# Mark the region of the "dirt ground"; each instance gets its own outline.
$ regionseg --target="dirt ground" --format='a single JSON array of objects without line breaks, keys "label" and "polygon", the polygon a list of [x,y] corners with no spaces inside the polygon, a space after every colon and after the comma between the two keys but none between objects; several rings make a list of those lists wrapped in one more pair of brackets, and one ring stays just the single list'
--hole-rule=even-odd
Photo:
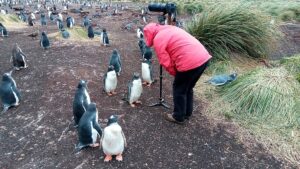
[{"label": "dirt ground", "polygon": [[[200,100],[195,100],[195,110],[193,116],[189,122],[182,126],[167,122],[162,118],[162,113],[170,110],[160,107],[148,107],[147,105],[158,101],[159,93],[159,83],[155,83],[152,87],[145,87],[141,99],[144,104],[132,109],[127,103],[121,100],[133,73],[141,71],[140,55],[135,30],[130,31],[120,28],[134,19],[139,19],[139,23],[143,26],[142,20],[131,11],[121,11],[122,16],[110,16],[103,14],[102,18],[93,19],[101,28],[105,27],[111,39],[111,47],[100,46],[100,41],[94,41],[82,43],[51,39],[51,49],[45,50],[39,46],[39,39],[33,40],[27,35],[32,31],[30,27],[9,32],[9,38],[0,38],[0,74],[7,72],[13,67],[9,60],[13,46],[17,42],[23,51],[28,57],[28,69],[13,72],[13,76],[22,95],[20,106],[10,109],[0,116],[0,168],[6,169],[21,168],[25,169],[82,168],[180,168],[184,169],[215,168],[279,168],[290,167],[280,160],[276,159],[258,144],[250,148],[245,148],[233,132],[228,132],[226,124],[213,127],[202,112],[205,106]],[[73,125],[72,104],[77,84],[81,78],[87,81],[91,100],[97,104],[99,115],[99,121],[103,129],[106,125],[106,119],[113,114],[125,115],[119,122],[123,129],[129,145],[124,152],[124,162],[113,161],[108,163],[103,163],[104,153],[98,148],[87,148],[78,153],[74,153],[74,146],[78,143],[77,132]],[[109,58],[114,48],[119,50],[123,64],[123,70],[118,80],[117,95],[110,97],[102,92],[102,78],[107,69]],[[164,73],[163,86],[163,96],[172,107],[172,77]],[[57,32],[56,24],[50,23],[46,33]],[[159,67],[156,58],[153,63],[155,76],[158,78]],[[82,23],[82,19],[76,14],[72,14],[76,19],[76,24]],[[156,16],[152,15],[150,20],[156,20]]]}]

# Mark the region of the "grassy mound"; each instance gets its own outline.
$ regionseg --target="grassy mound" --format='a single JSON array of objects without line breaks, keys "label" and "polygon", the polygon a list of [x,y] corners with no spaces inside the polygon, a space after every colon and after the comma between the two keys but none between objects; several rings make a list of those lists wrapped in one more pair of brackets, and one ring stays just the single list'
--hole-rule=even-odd
[{"label": "grassy mound", "polygon": [[224,6],[211,6],[201,13],[193,18],[191,22],[187,23],[187,30],[194,36],[211,52],[215,59],[227,60],[231,52],[234,52],[257,58],[268,56],[271,42],[275,40],[274,31],[276,29],[269,24],[268,16],[266,17],[258,11],[251,9],[247,6],[237,5],[239,6],[229,6],[225,8]]},{"label": "grassy mound", "polygon": [[247,119],[251,119],[252,123],[258,121],[258,122],[267,121],[270,125],[279,126],[300,126],[300,110],[295,108],[298,103],[300,91],[300,84],[296,82],[295,78],[283,67],[269,69],[265,68],[261,68],[251,72],[239,78],[240,79],[222,89],[222,99],[230,103],[231,106],[234,113],[239,114],[241,118]]},{"label": "grassy mound", "polygon": [[64,39],[61,34],[61,32],[57,32],[49,34],[48,36],[51,38],[53,38],[59,40],[76,41],[80,41],[84,42],[89,41],[89,42],[94,41],[99,41],[100,44],[100,40],[96,35],[94,39],[89,39],[87,34],[88,34],[86,29],[85,28],[76,26],[71,29],[65,29],[69,32],[70,36],[68,39]]},{"label": "grassy mound", "polygon": [[19,19],[17,15],[11,14],[4,14],[6,15],[0,14],[0,21],[3,25],[9,29],[13,29],[16,28],[14,29],[22,28],[26,26],[26,23],[25,23],[20,20]]}]

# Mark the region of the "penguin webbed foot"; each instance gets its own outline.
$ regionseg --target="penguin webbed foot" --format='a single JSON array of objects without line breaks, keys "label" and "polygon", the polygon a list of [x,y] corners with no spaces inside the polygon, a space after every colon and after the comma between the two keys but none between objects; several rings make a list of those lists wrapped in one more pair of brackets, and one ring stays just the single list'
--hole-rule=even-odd
[{"label": "penguin webbed foot", "polygon": [[116,160],[119,161],[123,161],[123,159],[122,154],[120,154],[116,156]]},{"label": "penguin webbed foot", "polygon": [[135,107],[137,106],[133,103],[129,105],[134,108]]},{"label": "penguin webbed foot", "polygon": [[112,156],[110,155],[106,155],[105,160],[104,158],[104,162],[108,162],[112,160]]},{"label": "penguin webbed foot", "polygon": [[95,147],[99,147],[101,145],[98,143],[93,143],[95,144],[91,144],[88,146],[95,148]]}]

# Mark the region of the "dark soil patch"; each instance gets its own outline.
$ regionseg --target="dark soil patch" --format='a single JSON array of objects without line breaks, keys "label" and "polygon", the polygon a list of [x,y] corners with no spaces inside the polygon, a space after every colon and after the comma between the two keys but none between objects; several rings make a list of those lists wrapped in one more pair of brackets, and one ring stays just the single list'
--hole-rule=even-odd
[{"label": "dark soil patch", "polygon": [[[127,103],[121,100],[126,89],[127,83],[131,79],[133,72],[140,72],[141,66],[140,57],[135,30],[131,31],[123,30],[122,25],[136,18],[142,22],[139,17],[132,15],[132,11],[123,11],[123,16],[105,16],[94,21],[104,26],[113,37],[111,41],[112,47],[103,47],[97,42],[90,42],[86,43],[51,40],[52,45],[50,49],[44,50],[39,47],[39,40],[32,40],[27,35],[31,32],[30,28],[11,32],[8,38],[0,39],[0,73],[2,74],[12,69],[9,60],[13,44],[17,42],[22,49],[24,53],[28,55],[28,69],[14,72],[13,76],[22,95],[22,100],[20,106],[11,109],[0,117],[0,168],[39,168],[77,168],[185,168],[283,168],[283,162],[266,153],[264,149],[259,146],[246,149],[237,139],[234,134],[227,132],[225,126],[212,127],[201,111],[205,106],[199,100],[195,102],[195,111],[192,119],[186,124],[182,126],[166,122],[162,116],[162,112],[171,111],[160,107],[148,107],[147,105],[158,101],[159,91],[158,82],[149,88],[145,86],[141,100],[144,104],[132,109]],[[72,103],[76,87],[81,78],[89,81],[88,86],[92,101],[97,104],[101,126],[105,128],[105,120],[112,114],[125,114],[120,123],[128,140],[128,146],[124,154],[124,162],[113,161],[109,163],[103,163],[104,153],[97,148],[87,148],[76,154],[74,152],[74,147],[77,142],[77,132],[72,126]],[[109,97],[102,92],[102,78],[107,69],[109,56],[114,48],[119,49],[123,63],[123,71],[118,81],[117,95]],[[172,77],[166,74],[163,83],[163,94],[167,103],[172,103],[171,89],[172,85]],[[155,77],[158,77],[159,66],[156,59],[154,60]],[[47,32],[57,32],[55,23],[51,23]],[[81,19],[76,15],[77,23],[81,23]],[[152,16],[153,21],[157,18]]]}]

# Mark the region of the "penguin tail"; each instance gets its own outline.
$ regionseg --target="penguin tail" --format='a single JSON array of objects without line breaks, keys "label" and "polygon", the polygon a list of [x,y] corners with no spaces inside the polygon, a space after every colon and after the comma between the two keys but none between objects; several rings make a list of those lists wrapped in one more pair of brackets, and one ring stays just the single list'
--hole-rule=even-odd
[{"label": "penguin tail", "polygon": [[128,101],[127,96],[128,98],[128,94],[126,93],[124,93],[123,96],[122,100],[127,102]]},{"label": "penguin tail", "polygon": [[0,114],[2,114],[6,112],[9,108],[8,106],[4,106],[2,112]]},{"label": "penguin tail", "polygon": [[75,144],[75,151],[73,152],[77,153],[81,151],[84,147],[85,147],[87,146],[80,143],[79,142],[76,146]]}]

